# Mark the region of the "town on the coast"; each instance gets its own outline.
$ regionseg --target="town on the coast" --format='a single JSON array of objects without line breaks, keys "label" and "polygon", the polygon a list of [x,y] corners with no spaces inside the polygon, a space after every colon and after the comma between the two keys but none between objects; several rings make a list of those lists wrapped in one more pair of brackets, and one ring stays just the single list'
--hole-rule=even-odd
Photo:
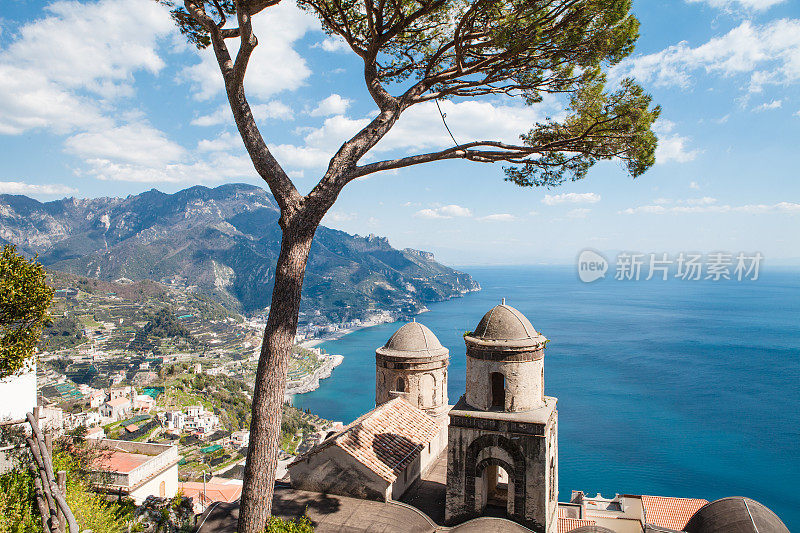
[{"label": "town on the coast", "polygon": [[[466,335],[466,392],[452,405],[447,394],[449,352],[430,329],[416,319],[401,326],[376,352],[375,408],[346,425],[322,419],[285,403],[273,515],[289,519],[304,515],[321,531],[389,531],[393,532],[478,531],[556,533],[687,533],[789,532],[777,515],[755,500],[735,495],[715,501],[671,495],[617,494],[609,498],[573,490],[567,501],[559,501],[558,399],[545,394],[544,359],[547,340],[522,313],[504,302],[489,310]],[[176,316],[158,313],[145,325],[151,333],[159,328],[185,328],[194,339],[210,334],[217,342],[200,354],[187,348],[139,357],[106,351],[121,321],[109,310],[109,319],[81,332],[86,342],[61,350],[41,352],[37,369],[2,384],[4,418],[17,419],[35,407],[41,428],[51,435],[85,439],[102,453],[91,467],[93,489],[112,498],[129,498],[135,505],[151,505],[159,499],[190,498],[197,532],[234,531],[250,434],[248,430],[251,393],[244,370],[256,347],[257,322],[204,321],[202,331],[188,313]],[[288,388],[299,394],[330,374],[337,358],[320,353],[307,338],[298,337]],[[134,333],[131,339],[152,343],[155,339]],[[226,358],[223,353],[239,351],[245,358]],[[64,350],[73,351],[65,367]]]}]

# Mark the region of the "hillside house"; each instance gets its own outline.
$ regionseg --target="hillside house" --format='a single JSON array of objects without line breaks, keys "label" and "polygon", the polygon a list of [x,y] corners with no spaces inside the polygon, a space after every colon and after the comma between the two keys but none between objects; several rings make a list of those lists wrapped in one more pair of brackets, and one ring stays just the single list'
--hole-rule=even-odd
[{"label": "hillside house", "polygon": [[110,400],[101,405],[99,410],[101,415],[106,418],[109,418],[115,421],[119,420],[129,415],[132,411],[132,403],[130,399],[126,397],[118,397],[118,398]]},{"label": "hillside house", "polygon": [[177,450],[178,446],[104,439],[98,441],[97,445],[101,452],[94,463],[90,478],[95,488],[100,491],[115,495],[128,495],[139,505],[149,496],[173,498],[178,492],[178,463],[180,458]]}]

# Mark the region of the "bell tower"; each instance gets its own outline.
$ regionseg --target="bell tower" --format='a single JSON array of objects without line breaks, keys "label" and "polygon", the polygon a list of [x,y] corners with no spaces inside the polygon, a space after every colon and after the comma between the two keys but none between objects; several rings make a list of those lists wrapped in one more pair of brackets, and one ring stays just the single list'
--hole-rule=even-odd
[{"label": "bell tower", "polygon": [[414,321],[402,326],[392,335],[384,346],[376,349],[376,406],[384,403],[398,396],[402,396],[410,403],[438,421],[443,422],[447,420],[448,403],[447,390],[447,368],[449,360],[449,350],[443,347],[432,331],[421,323]]},{"label": "bell tower", "polygon": [[466,391],[449,414],[447,484],[445,519],[450,525],[485,514],[488,510],[508,517],[539,533],[557,533],[558,453],[556,398],[544,396],[544,348],[548,340],[535,330],[527,318],[504,301],[486,313],[475,329],[464,337],[466,346]]}]

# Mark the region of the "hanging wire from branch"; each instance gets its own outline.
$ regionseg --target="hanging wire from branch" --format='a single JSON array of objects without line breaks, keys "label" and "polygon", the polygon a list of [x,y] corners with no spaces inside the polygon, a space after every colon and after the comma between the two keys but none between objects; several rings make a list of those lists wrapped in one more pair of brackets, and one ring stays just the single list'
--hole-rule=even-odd
[{"label": "hanging wire from branch", "polygon": [[442,121],[446,129],[454,143],[454,146],[458,146],[459,144],[455,139],[449,127],[446,122],[445,118],[446,116],[442,111],[438,101],[438,99],[434,99],[435,102],[442,119]]}]

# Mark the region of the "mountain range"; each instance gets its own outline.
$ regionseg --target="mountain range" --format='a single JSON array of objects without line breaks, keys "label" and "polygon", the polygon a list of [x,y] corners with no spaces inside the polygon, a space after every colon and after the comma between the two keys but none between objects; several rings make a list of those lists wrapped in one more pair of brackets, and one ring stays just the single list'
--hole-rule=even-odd
[{"label": "mountain range", "polygon": [[[242,184],[228,184],[213,188],[196,186],[169,195],[154,189],[124,198],[109,197],[89,199],[68,198],[44,203],[23,195],[0,195],[0,243],[14,243],[20,252],[38,258],[48,269],[104,280],[151,280],[201,290],[247,314],[258,314],[269,305],[280,243],[279,210],[273,196],[260,187]],[[312,321],[317,315],[333,323],[366,317],[377,311],[388,311],[400,317],[420,312],[428,302],[439,301],[480,289],[470,276],[437,263],[431,253],[407,248],[402,250],[392,248],[386,238],[371,235],[363,237],[321,226],[315,236],[305,277],[301,320]]]}]

